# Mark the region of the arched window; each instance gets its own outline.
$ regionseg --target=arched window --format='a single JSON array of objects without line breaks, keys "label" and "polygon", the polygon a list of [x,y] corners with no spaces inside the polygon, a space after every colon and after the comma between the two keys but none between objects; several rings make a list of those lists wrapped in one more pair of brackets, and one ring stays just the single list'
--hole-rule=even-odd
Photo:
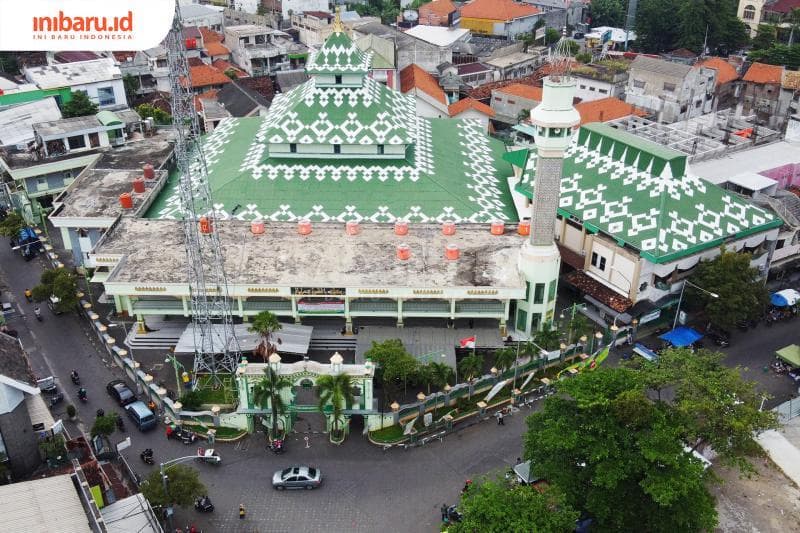
[{"label": "arched window", "polygon": [[755,7],[751,5],[747,5],[744,9],[743,14],[743,19],[746,20],[753,20],[755,17]]}]

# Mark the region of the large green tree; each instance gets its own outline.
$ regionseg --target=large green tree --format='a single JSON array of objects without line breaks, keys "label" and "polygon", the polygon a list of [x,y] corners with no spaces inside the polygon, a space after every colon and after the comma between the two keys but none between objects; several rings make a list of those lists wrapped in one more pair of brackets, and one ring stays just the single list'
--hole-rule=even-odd
[{"label": "large green tree", "polygon": [[272,424],[271,429],[271,436],[272,440],[276,439],[278,435],[278,417],[284,413],[286,409],[285,403],[280,393],[284,389],[292,386],[292,382],[287,378],[279,375],[271,366],[267,365],[264,369],[264,377],[254,386],[253,393],[254,403],[263,409],[268,403],[270,407]]},{"label": "large green tree", "polygon": [[55,296],[59,300],[56,306],[57,311],[62,312],[72,311],[78,303],[77,290],[77,283],[75,275],[65,268],[46,270],[42,273],[39,284],[32,289],[33,299],[40,302],[48,300],[51,296]]},{"label": "large green tree", "polygon": [[769,24],[759,24],[757,28],[757,33],[752,42],[752,46],[754,50],[765,50],[770,48],[777,44],[777,29],[775,25]]},{"label": "large green tree", "polygon": [[594,518],[597,531],[641,531],[662,532],[711,530],[716,524],[716,513],[713,498],[706,489],[703,465],[685,451],[677,415],[667,404],[650,400],[637,373],[628,369],[615,368],[598,370],[558,383],[561,394],[547,399],[542,410],[528,417],[528,431],[525,437],[525,457],[536,465],[537,473],[565,492],[567,505],[584,511]]},{"label": "large green tree", "polygon": [[782,65],[792,69],[796,69],[800,68],[800,43],[790,46],[777,44],[770,48],[765,50],[753,50],[748,53],[748,59],[753,61],[776,65]]},{"label": "large green tree", "polygon": [[624,27],[626,10],[626,3],[621,0],[592,0],[590,5],[591,23],[593,27],[603,26],[618,27]]},{"label": "large green tree", "polygon": [[108,414],[108,415],[97,416],[91,430],[91,437],[101,436],[106,438],[112,434],[113,434],[116,429],[116,425],[117,415]]},{"label": "large green tree", "polygon": [[330,404],[332,411],[333,422],[332,429],[334,436],[338,437],[341,431],[340,424],[343,411],[354,403],[353,384],[352,378],[349,374],[343,373],[333,375],[323,375],[317,380],[317,384],[319,399],[319,406],[321,410]]},{"label": "large green tree", "polygon": [[378,372],[384,387],[385,400],[388,394],[400,392],[397,388],[398,384],[402,382],[405,395],[409,379],[416,375],[419,364],[417,360],[407,352],[400,339],[389,339],[382,342],[373,342],[372,347],[365,353],[365,357],[371,359],[378,367]]},{"label": "large green tree", "polygon": [[459,509],[464,519],[459,523],[455,523],[447,530],[456,533],[482,532],[487,533],[523,533],[530,532],[547,533],[570,532],[574,530],[579,513],[566,503],[564,496],[558,489],[551,488],[541,492],[528,486],[511,484],[502,477],[495,480],[487,479],[473,485],[462,498]]},{"label": "large green tree", "polygon": [[[685,297],[688,303],[699,304],[710,321],[714,324],[723,328],[733,327],[738,321],[761,317],[769,300],[769,293],[757,269],[750,266],[752,256],[748,253],[740,253],[728,251],[723,248],[720,255],[710,261],[701,262],[697,267],[696,272],[689,278],[691,282],[709,292],[699,291],[690,285],[685,288]],[[716,298],[708,293],[716,293]]]},{"label": "large green tree", "polygon": [[168,506],[174,504],[183,507],[193,504],[195,499],[207,493],[207,489],[200,480],[197,470],[181,464],[170,465],[166,470],[167,478],[167,492],[165,493],[159,469],[153,470],[144,481],[141,486],[142,493],[153,506]]},{"label": "large green tree", "polygon": [[477,353],[472,353],[458,362],[458,369],[461,379],[468,381],[480,376],[483,370],[484,364],[484,360],[482,355]]},{"label": "large green tree", "polygon": [[277,351],[277,347],[272,341],[272,335],[283,327],[275,315],[269,311],[262,311],[255,316],[251,324],[248,328],[249,332],[258,334],[261,338],[259,343],[254,350],[254,353],[261,356],[265,364],[272,353]]},{"label": "large green tree", "polygon": [[63,105],[62,112],[64,118],[78,117],[92,115],[96,114],[98,111],[98,105],[92,102],[85,91],[76,91],[72,93],[70,101]]},{"label": "large green tree", "polygon": [[635,24],[637,38],[636,47],[646,52],[655,53],[665,52],[674,49],[677,42],[680,27],[676,22],[675,3],[664,0],[641,0],[638,5]]},{"label": "large green tree", "polygon": [[17,237],[19,233],[26,225],[25,221],[19,213],[12,210],[0,224],[0,235],[7,237]]}]

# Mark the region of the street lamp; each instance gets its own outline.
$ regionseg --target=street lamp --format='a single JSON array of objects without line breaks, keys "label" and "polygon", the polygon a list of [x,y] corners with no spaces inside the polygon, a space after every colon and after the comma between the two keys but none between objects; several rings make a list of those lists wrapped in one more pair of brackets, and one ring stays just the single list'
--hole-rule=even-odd
[{"label": "street lamp", "polygon": [[635,343],[635,336],[636,334],[639,321],[638,319],[634,318],[631,323],[632,325],[632,329],[630,339],[631,339],[631,343],[632,345],[634,341]]},{"label": "street lamp", "polygon": [[610,329],[612,333],[611,349],[613,350],[613,349],[616,345],[616,341],[619,329],[620,329],[616,324],[616,316],[610,328]]},{"label": "street lamp", "polygon": [[560,349],[560,358],[561,362],[563,362],[565,358],[565,352],[567,348],[567,346],[566,344],[562,342],[559,347]]},{"label": "street lamp", "polygon": [[176,383],[176,395],[180,396],[181,389],[181,385],[178,370],[179,365],[185,372],[186,370],[184,366],[179,362],[174,354],[170,354],[168,353],[165,360],[165,363],[172,363],[174,368]]},{"label": "street lamp", "polygon": [[588,340],[588,338],[586,335],[582,335],[579,339],[581,343],[583,351],[585,352]]},{"label": "street lamp", "polygon": [[693,283],[688,280],[685,280],[681,290],[672,329],[674,330],[676,328],[681,306],[684,293],[687,284],[690,285],[716,299],[720,297],[718,294],[707,290]]},{"label": "street lamp", "polygon": [[425,404],[425,400],[426,396],[423,392],[419,392],[416,397],[417,399],[420,403],[420,417],[424,417]]},{"label": "street lamp", "polygon": [[[128,334],[128,330],[126,324],[123,322],[119,323],[110,323],[106,326],[110,328],[116,327],[123,329],[125,337],[123,344],[125,344],[127,340]],[[135,360],[132,346],[128,345],[131,360],[135,365]]]},{"label": "street lamp", "polygon": [[592,348],[589,352],[594,353],[596,347],[599,348],[601,340],[602,340],[603,336],[602,332],[598,331],[597,331],[594,336],[597,340],[595,346],[594,340],[592,344]]}]

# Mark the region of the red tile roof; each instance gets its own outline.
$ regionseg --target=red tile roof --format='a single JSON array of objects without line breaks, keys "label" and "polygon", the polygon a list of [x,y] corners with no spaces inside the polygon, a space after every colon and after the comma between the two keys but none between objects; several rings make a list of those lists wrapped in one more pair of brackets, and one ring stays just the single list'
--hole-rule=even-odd
[{"label": "red tile roof", "polygon": [[200,27],[199,30],[202,36],[203,41],[206,45],[213,42],[223,42],[223,35],[218,32],[206,27]]},{"label": "red tile roof", "polygon": [[514,2],[513,0],[475,0],[463,6],[461,12],[461,18],[473,18],[506,21],[530,16],[540,13],[539,9],[533,6]]},{"label": "red tile roof", "polygon": [[453,117],[469,109],[473,109],[490,117],[495,117],[495,111],[490,107],[472,98],[467,97],[456,102],[450,105],[448,108],[449,115]]},{"label": "red tile roof", "polygon": [[581,270],[576,270],[562,277],[562,279],[582,292],[591,296],[605,305],[620,313],[624,312],[633,306],[633,302],[628,298],[623,296],[587,275]]},{"label": "red tile roof", "polygon": [[647,113],[641,110],[637,110],[634,106],[623,101],[615,97],[608,97],[602,99],[590,101],[582,102],[574,106],[581,116],[581,125],[592,122],[604,122],[620,118],[631,115],[645,116]]},{"label": "red tile roof", "polygon": [[434,0],[421,6],[419,11],[425,10],[445,18],[451,13],[457,10],[454,4],[449,0]]},{"label": "red tile roof", "polygon": [[229,55],[231,51],[225,46],[219,42],[211,42],[205,44],[206,52],[210,57]]},{"label": "red tile roof", "polygon": [[722,85],[737,80],[739,76],[735,67],[722,58],[716,57],[710,57],[699,62],[694,65],[695,68],[704,67],[713,69],[717,71],[717,85]]},{"label": "red tile roof", "polygon": [[514,84],[518,84],[533,85],[541,80],[546,74],[545,66],[541,67],[533,74],[514,80],[507,80],[487,83],[479,86],[469,91],[469,96],[478,100],[490,99],[492,91],[501,88]]},{"label": "red tile roof", "polygon": [[540,87],[519,83],[513,83],[497,90],[500,92],[535,101],[540,102],[542,101],[542,92],[544,90]]},{"label": "red tile roof", "polygon": [[248,76],[247,72],[239,68],[233,64],[228,61],[220,59],[212,61],[212,66],[220,71],[224,73],[228,70],[231,69],[236,73],[238,78],[243,78]]},{"label": "red tile roof", "polygon": [[777,12],[787,14],[791,12],[794,8],[800,8],[800,0],[778,0],[774,2],[766,4],[763,9],[767,12]]},{"label": "red tile roof", "polygon": [[197,88],[215,85],[230,83],[231,79],[226,76],[221,70],[209,65],[204,65],[200,66],[194,66],[190,67],[191,88]]},{"label": "red tile roof", "polygon": [[330,13],[322,11],[304,11],[302,15],[311,16],[320,19],[325,19],[330,20],[335,17]]},{"label": "red tile roof", "polygon": [[200,58],[198,57],[190,57],[186,59],[189,66],[189,67],[202,66],[207,64]]},{"label": "red tile roof", "polygon": [[132,61],[137,52],[131,51],[112,51],[113,56],[118,62],[123,63],[127,62],[129,57]]},{"label": "red tile roof", "polygon": [[441,103],[447,105],[447,99],[445,94],[434,77],[430,74],[415,64],[411,64],[400,71],[401,92],[406,93],[416,88],[432,97]]},{"label": "red tile roof", "polygon": [[759,84],[780,84],[782,79],[783,71],[784,70],[782,66],[778,66],[759,63],[753,63],[743,78],[744,81]]}]

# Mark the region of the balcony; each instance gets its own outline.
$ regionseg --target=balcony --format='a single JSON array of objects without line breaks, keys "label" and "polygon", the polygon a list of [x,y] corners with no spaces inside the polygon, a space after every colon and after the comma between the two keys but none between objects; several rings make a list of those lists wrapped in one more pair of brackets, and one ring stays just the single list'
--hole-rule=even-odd
[{"label": "balcony", "polygon": [[433,299],[429,300],[411,300],[403,302],[403,316],[429,316],[433,315],[437,316],[450,314],[450,302],[446,300],[440,300]]},{"label": "balcony", "polygon": [[157,314],[162,314],[183,315],[184,311],[183,304],[181,300],[174,298],[154,298],[150,299],[141,299],[132,303],[133,311],[138,314],[146,314],[150,315]]},{"label": "balcony", "polygon": [[356,316],[360,315],[383,316],[396,316],[398,307],[396,300],[378,298],[372,299],[366,298],[364,299],[356,299],[350,302],[350,314]]},{"label": "balcony", "polygon": [[286,299],[279,298],[271,299],[266,298],[262,299],[257,299],[251,298],[243,303],[243,309],[246,314],[256,314],[263,311],[269,311],[278,314],[291,314],[292,308],[291,301]]}]

